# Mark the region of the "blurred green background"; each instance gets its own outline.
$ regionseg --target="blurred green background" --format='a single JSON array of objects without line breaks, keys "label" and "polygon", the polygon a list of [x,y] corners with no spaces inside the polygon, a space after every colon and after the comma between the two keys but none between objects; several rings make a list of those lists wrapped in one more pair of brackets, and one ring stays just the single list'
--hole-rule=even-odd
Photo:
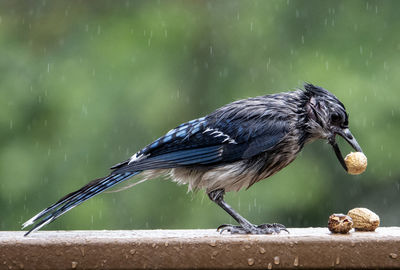
[{"label": "blurred green background", "polygon": [[[0,1],[0,230],[18,230],[23,222],[64,195],[77,189],[92,179],[107,175],[109,167],[129,157],[138,150],[180,123],[202,116],[225,104],[238,99],[296,89],[306,81],[328,88],[345,104],[350,115],[350,127],[369,159],[368,171],[359,176],[348,176],[341,167],[329,145],[322,141],[308,145],[292,164],[276,175],[253,186],[249,190],[227,194],[227,201],[243,215],[254,223],[279,222],[289,226],[326,226],[328,215],[360,206],[367,207],[379,214],[384,226],[400,225],[400,175],[398,145],[400,126],[399,86],[400,76],[399,1],[284,1]],[[45,229],[154,229],[214,228],[223,223],[234,222],[230,217],[210,201],[204,192],[187,193],[187,188],[163,179],[155,179],[119,193],[101,194],[69,212]],[[342,139],[340,143],[343,153],[350,152],[350,148]]]}]

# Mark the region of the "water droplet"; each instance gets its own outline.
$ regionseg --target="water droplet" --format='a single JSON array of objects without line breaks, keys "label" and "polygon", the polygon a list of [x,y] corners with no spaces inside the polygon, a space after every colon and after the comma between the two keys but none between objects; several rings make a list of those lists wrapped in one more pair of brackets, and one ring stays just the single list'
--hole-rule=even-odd
[{"label": "water droplet", "polygon": [[248,261],[248,265],[250,266],[254,265],[255,261],[253,258],[249,258]]},{"label": "water droplet", "polygon": [[266,252],[265,248],[261,247],[259,249],[260,254],[264,254]]},{"label": "water droplet", "polygon": [[267,268],[268,269],[272,269],[272,263],[268,263]]},{"label": "water droplet", "polygon": [[166,241],[164,245],[166,246],[164,247],[166,247],[170,246],[169,245],[168,241],[167,243]]},{"label": "water droplet", "polygon": [[76,269],[78,264],[78,262],[72,261],[71,265],[72,269]]},{"label": "water droplet", "polygon": [[299,266],[299,260],[298,256],[296,256],[293,263],[294,266]]},{"label": "water droplet", "polygon": [[279,256],[275,256],[274,259],[274,264],[278,265],[280,262],[280,257]]},{"label": "water droplet", "polygon": [[134,249],[132,249],[128,252],[132,255],[134,255],[136,252],[136,250]]},{"label": "water droplet", "polygon": [[215,247],[217,245],[215,241],[208,244],[212,247]]},{"label": "water droplet", "polygon": [[340,257],[337,257],[335,262],[337,265],[340,264]]},{"label": "water droplet", "polygon": [[85,256],[85,252],[84,247],[80,247],[80,250],[83,258]]},{"label": "water droplet", "polygon": [[389,256],[390,258],[395,259],[399,256],[395,253],[390,253]]},{"label": "water droplet", "polygon": [[247,249],[250,249],[252,247],[249,245],[245,245],[246,250]]},{"label": "water droplet", "polygon": [[152,245],[153,248],[156,248],[156,244],[154,242]]}]

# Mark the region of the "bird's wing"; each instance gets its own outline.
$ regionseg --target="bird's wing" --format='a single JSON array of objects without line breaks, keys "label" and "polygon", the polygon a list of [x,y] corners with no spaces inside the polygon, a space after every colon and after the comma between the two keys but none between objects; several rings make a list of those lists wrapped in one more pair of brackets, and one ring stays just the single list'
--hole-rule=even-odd
[{"label": "bird's wing", "polygon": [[134,155],[128,160],[112,167],[117,173],[132,171],[153,169],[172,168],[181,166],[198,165],[214,163],[220,161],[223,146],[226,142],[233,143],[232,141],[228,142],[230,138],[226,134],[213,132],[208,126],[208,120],[205,117],[196,119],[180,125],[144,148]]},{"label": "bird's wing", "polygon": [[249,158],[270,149],[283,139],[287,132],[288,128],[283,121],[275,121],[265,118],[248,119],[244,121],[241,119],[225,119],[216,121],[211,117],[201,118],[185,123],[170,131],[164,136],[158,139],[135,154],[131,159],[111,167],[118,173],[133,171],[155,169],[171,168],[185,166],[217,165]]},{"label": "bird's wing", "polygon": [[249,158],[271,149],[283,139],[287,134],[289,129],[288,125],[286,121],[269,120],[262,123],[263,127],[258,129],[258,132],[255,132],[251,137],[245,150],[242,155],[242,158]]}]

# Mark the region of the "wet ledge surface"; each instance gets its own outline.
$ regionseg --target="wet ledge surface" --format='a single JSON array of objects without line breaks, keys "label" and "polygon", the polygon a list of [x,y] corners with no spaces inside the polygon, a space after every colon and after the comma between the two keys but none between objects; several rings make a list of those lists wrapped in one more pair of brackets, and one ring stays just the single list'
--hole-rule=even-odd
[{"label": "wet ledge surface", "polygon": [[151,230],[129,231],[42,231],[23,238],[23,232],[0,231],[0,269],[159,269],[241,269],[250,268],[257,269],[320,268],[360,268],[364,269],[389,268],[400,268],[400,227],[378,228],[376,232],[355,232],[345,235],[333,235],[325,228],[290,228],[290,235],[284,232],[279,235],[238,235],[220,234],[213,230]]}]

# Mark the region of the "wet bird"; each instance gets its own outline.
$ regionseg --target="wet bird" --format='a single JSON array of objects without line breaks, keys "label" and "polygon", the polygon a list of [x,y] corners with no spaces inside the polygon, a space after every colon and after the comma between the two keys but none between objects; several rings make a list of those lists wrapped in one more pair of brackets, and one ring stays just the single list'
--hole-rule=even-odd
[{"label": "wet bird", "polygon": [[240,100],[226,105],[203,117],[181,124],[139,151],[127,160],[113,166],[109,175],[92,181],[78,190],[67,195],[23,224],[23,228],[34,225],[25,235],[41,228],[90,198],[140,173],[143,178],[137,183],[159,176],[167,176],[177,183],[188,184],[189,190],[205,189],[210,199],[227,212],[239,225],[224,224],[217,229],[221,232],[226,231],[235,234],[269,234],[287,231],[284,225],[275,223],[270,224],[254,225],[240,215],[223,200],[225,192],[247,189],[257,182],[273,175],[293,161],[304,145],[318,139],[327,140],[332,147],[341,165],[348,170],[335,139],[336,135],[343,137],[356,151],[363,152],[348,127],[348,115],[343,104],[331,93],[323,88],[306,83],[304,89]]}]

